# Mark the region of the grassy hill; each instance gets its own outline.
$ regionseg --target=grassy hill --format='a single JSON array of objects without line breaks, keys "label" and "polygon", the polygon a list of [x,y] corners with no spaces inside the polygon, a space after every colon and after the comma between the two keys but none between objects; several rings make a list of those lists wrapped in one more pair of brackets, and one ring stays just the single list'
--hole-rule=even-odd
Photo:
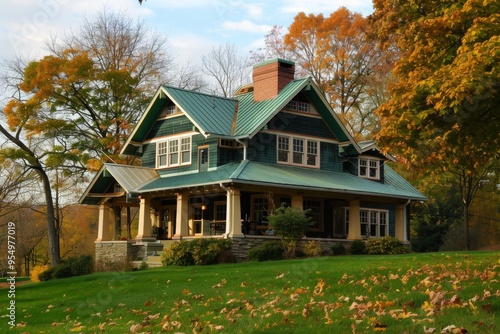
[{"label": "grassy hill", "polygon": [[[448,328],[450,333],[498,333],[500,329],[498,318],[500,311],[500,253],[495,252],[412,254],[387,256],[352,256],[326,257],[270,262],[252,262],[211,266],[181,267],[164,267],[132,272],[100,273],[79,277],[39,283],[30,283],[15,287],[16,325],[9,333],[176,333],[368,333],[382,331],[386,333],[438,333]],[[0,308],[6,313],[8,288],[0,290]],[[2,316],[0,328],[8,328],[8,317]]]}]

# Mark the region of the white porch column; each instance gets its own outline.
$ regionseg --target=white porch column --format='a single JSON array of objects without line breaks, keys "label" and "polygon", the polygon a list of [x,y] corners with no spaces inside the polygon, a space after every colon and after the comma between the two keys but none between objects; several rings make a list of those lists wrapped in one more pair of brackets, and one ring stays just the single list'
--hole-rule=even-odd
[{"label": "white porch column", "polygon": [[96,241],[96,242],[107,241],[111,240],[110,229],[111,224],[110,213],[110,208],[109,206],[105,204],[101,204],[99,208],[98,235]]},{"label": "white porch column", "polygon": [[361,234],[360,217],[360,202],[358,199],[354,199],[349,201],[349,229],[347,239],[350,240],[355,240],[360,239],[362,238]]},{"label": "white porch column", "polygon": [[405,208],[404,204],[396,204],[395,211],[395,237],[402,241],[405,241],[406,237],[405,233]]},{"label": "white porch column", "polygon": [[226,211],[227,215],[226,220],[226,235],[229,237],[238,237],[243,235],[241,228],[241,211],[240,190],[236,188],[228,188],[227,195],[227,206]]},{"label": "white porch column", "polygon": [[135,240],[142,241],[152,241],[156,239],[152,236],[151,229],[151,206],[150,199],[141,197],[140,200],[139,218],[138,229],[138,233]]},{"label": "white porch column", "polygon": [[188,236],[189,232],[188,226],[189,214],[189,209],[188,194],[177,193],[177,210],[176,225],[176,229],[175,233],[173,237],[175,239],[180,239],[185,236]]},{"label": "white porch column", "polygon": [[291,205],[292,209],[296,210],[300,210],[303,211],[303,194],[299,193],[300,194],[292,194],[291,203]]}]

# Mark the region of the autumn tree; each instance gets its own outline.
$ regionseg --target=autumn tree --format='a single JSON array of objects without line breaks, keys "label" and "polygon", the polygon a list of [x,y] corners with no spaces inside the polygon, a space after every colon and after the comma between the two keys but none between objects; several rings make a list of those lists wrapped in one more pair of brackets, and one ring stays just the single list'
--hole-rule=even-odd
[{"label": "autumn tree", "polygon": [[250,50],[250,61],[253,65],[270,59],[277,58],[293,61],[295,62],[295,55],[293,51],[284,43],[285,34],[283,32],[283,26],[273,25],[272,29],[266,35],[264,41],[264,47],[259,48],[256,50]]},{"label": "autumn tree", "polygon": [[3,110],[3,117],[6,123],[0,123],[0,132],[8,141],[7,146],[2,147],[2,154],[13,161],[19,162],[35,173],[43,186],[51,263],[54,267],[60,262],[59,233],[60,223],[57,190],[60,186],[61,176],[73,176],[72,181],[77,182],[87,169],[98,169],[101,157],[121,162],[130,162],[118,155],[122,142],[138,119],[150,96],[165,78],[165,71],[169,69],[170,59],[164,49],[165,39],[148,31],[143,22],[135,22],[120,14],[102,12],[93,20],[86,19],[80,30],[66,36],[59,41],[53,40],[47,44],[50,54],[37,61],[33,61],[24,66],[17,62],[10,68],[12,75],[5,76],[13,90],[12,97]]},{"label": "autumn tree", "polygon": [[455,177],[462,200],[465,245],[469,249],[469,209],[482,181],[498,163],[500,155],[500,109],[500,65],[500,3],[496,1],[464,0],[397,2],[383,0],[374,0],[375,11],[371,19],[373,28],[382,44],[391,38],[397,40],[397,47],[403,53],[395,65],[394,73],[396,81],[390,89],[391,99],[378,109],[382,129],[378,140],[413,167],[431,170],[436,174],[449,173]]},{"label": "autumn tree", "polygon": [[248,60],[244,57],[239,56],[236,47],[232,44],[224,44],[213,48],[208,54],[202,57],[202,72],[214,81],[214,84],[212,90],[222,96],[227,97],[231,97],[239,87],[246,83],[250,72],[248,69]]},{"label": "autumn tree", "polygon": [[286,34],[282,35],[279,27],[274,27],[266,37],[265,42],[265,47],[252,53],[252,60],[259,60],[266,57],[284,57],[295,62],[297,66],[297,72],[299,76],[311,76],[325,95],[349,131],[358,139],[369,138],[378,131],[378,122],[373,110],[386,100],[385,88],[390,79],[390,73],[393,61],[396,56],[396,49],[390,49],[382,50],[376,42],[372,40],[369,31],[368,21],[361,14],[352,12],[343,6],[340,9],[326,17],[322,14],[314,15],[301,12],[296,15]]}]

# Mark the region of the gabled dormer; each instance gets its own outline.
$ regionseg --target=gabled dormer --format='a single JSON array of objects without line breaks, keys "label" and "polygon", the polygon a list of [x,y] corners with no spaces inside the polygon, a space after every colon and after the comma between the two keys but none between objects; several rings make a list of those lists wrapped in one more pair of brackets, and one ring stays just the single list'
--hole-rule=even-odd
[{"label": "gabled dormer", "polygon": [[384,155],[373,140],[363,141],[358,143],[362,153],[355,153],[347,148],[343,153],[346,158],[344,162],[344,166],[345,170],[359,177],[383,183],[385,178],[384,171],[384,166],[387,161],[395,161],[393,157],[389,155]]}]

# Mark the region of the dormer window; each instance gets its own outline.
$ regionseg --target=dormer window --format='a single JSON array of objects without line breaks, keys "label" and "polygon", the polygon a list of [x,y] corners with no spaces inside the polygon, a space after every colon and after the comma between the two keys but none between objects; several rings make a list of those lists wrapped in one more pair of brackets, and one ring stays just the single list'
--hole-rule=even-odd
[{"label": "dormer window", "polygon": [[173,115],[174,115],[180,112],[176,105],[174,104],[169,105],[165,106],[161,113],[160,117],[167,117]]},{"label": "dormer window", "polygon": [[368,158],[364,157],[360,157],[358,161],[358,176],[360,177],[379,180],[380,178],[380,160],[376,159]]}]

